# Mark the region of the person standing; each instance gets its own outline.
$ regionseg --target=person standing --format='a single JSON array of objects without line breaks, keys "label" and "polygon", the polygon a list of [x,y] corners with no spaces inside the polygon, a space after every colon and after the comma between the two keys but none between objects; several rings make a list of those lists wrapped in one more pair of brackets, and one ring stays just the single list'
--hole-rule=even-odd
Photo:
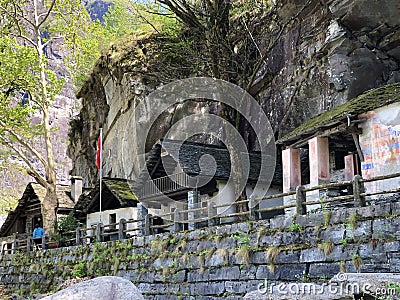
[{"label": "person standing", "polygon": [[42,242],[42,237],[44,234],[45,233],[43,228],[38,224],[35,224],[35,227],[32,236],[32,238],[35,244],[35,249],[39,249]]}]

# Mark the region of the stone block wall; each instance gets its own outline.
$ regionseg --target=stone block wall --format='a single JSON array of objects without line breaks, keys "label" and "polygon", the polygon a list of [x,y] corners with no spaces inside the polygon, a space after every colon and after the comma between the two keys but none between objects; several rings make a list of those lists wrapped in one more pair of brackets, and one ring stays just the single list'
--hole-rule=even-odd
[{"label": "stone block wall", "polygon": [[375,206],[329,211],[288,219],[283,217],[255,222],[247,222],[172,234],[159,234],[154,236],[136,237],[127,240],[34,252],[3,256],[0,260],[0,282],[15,292],[27,295],[56,290],[59,284],[74,277],[110,275],[117,275],[128,279],[135,283],[147,299],[214,299],[219,297],[226,299],[241,299],[247,292],[255,290],[266,279],[273,281],[310,281],[321,282],[329,279],[340,271],[355,272],[400,272],[400,216],[400,203],[388,203]]}]

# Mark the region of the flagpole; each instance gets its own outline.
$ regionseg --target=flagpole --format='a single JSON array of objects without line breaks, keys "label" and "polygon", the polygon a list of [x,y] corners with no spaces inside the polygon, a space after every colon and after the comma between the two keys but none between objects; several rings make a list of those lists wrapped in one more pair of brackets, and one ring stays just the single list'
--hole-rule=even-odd
[{"label": "flagpole", "polygon": [[102,146],[103,142],[102,137],[102,128],[100,128],[100,133],[99,137],[100,141],[100,159],[99,178],[100,183],[99,194],[99,198],[100,204],[99,202],[100,211],[100,215],[99,220],[101,224],[102,220],[102,180],[103,174],[102,151]]}]

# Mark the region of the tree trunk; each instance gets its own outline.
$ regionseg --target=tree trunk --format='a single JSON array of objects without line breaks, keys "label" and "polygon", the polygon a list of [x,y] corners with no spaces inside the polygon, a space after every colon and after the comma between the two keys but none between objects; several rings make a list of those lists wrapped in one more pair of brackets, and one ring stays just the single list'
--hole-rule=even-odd
[{"label": "tree trunk", "polygon": [[44,198],[42,203],[41,204],[41,210],[43,221],[43,227],[46,233],[52,232],[54,229],[53,224],[54,226],[54,221],[56,217],[57,198],[56,191],[54,187],[54,186],[49,185],[46,192],[45,198]]},{"label": "tree trunk", "polygon": [[50,101],[48,91],[48,83],[46,75],[46,64],[44,56],[44,47],[40,32],[40,23],[38,11],[38,5],[37,0],[34,0],[35,27],[36,47],[38,54],[39,64],[40,70],[41,106],[43,114],[43,134],[45,145],[47,158],[45,166],[46,187],[46,195],[41,204],[43,223],[44,228],[46,232],[53,231],[53,224],[56,217],[56,209],[58,206],[58,201],[56,191],[56,174],[55,169],[53,149],[51,141],[51,133],[49,109],[49,105]]}]

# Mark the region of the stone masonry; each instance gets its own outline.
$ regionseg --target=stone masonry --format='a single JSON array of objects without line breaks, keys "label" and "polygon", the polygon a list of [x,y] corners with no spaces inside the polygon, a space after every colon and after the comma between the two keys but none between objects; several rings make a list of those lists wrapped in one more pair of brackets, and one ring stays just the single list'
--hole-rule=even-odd
[{"label": "stone masonry", "polygon": [[380,205],[323,212],[289,219],[282,217],[255,222],[248,222],[200,229],[172,234],[168,233],[142,237],[135,237],[127,240],[104,243],[96,243],[86,246],[73,247],[3,256],[0,260],[0,282],[13,291],[26,296],[56,290],[59,284],[73,277],[115,275],[128,279],[134,283],[147,299],[241,299],[246,293],[256,290],[258,285],[266,279],[271,281],[304,282],[324,282],[339,272],[394,273],[400,271],[400,216],[400,204],[394,202]]}]

